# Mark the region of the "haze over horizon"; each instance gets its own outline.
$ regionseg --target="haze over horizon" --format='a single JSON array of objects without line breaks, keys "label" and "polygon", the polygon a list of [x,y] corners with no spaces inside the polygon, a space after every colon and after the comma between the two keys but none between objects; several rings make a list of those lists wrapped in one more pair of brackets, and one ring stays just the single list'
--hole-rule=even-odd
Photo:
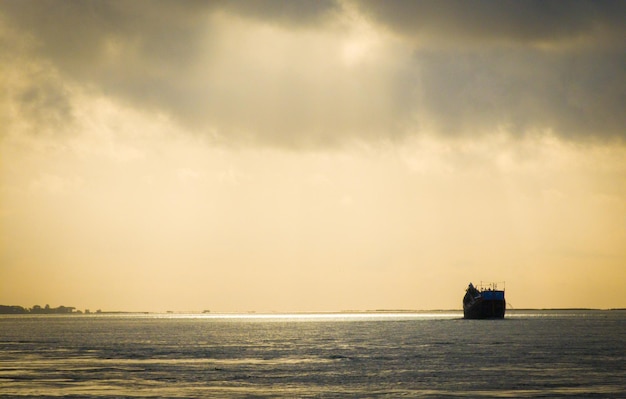
[{"label": "haze over horizon", "polygon": [[28,306],[50,304],[92,309],[142,311],[188,310],[281,312],[386,309],[458,309],[468,282],[506,281],[507,301],[516,308],[626,308],[626,21],[625,1],[284,1],[4,1],[0,2],[0,238],[0,304]]}]

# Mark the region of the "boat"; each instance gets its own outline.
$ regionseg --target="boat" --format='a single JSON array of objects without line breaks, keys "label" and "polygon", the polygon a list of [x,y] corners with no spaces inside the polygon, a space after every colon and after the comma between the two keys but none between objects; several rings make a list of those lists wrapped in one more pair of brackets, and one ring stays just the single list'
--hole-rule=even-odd
[{"label": "boat", "polygon": [[480,286],[476,287],[470,282],[463,300],[464,319],[500,319],[504,318],[506,307],[505,295],[504,289],[499,290],[496,283],[492,283],[485,285],[481,282]]}]

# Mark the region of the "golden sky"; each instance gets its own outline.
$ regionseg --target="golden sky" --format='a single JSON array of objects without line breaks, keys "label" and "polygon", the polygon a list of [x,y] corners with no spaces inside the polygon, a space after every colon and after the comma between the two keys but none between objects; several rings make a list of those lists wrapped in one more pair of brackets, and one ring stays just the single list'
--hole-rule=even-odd
[{"label": "golden sky", "polygon": [[109,310],[316,311],[391,309],[458,309],[469,281],[506,281],[507,301],[512,307],[626,307],[626,8],[624,2],[548,1],[256,1],[252,2],[6,1],[0,7],[0,304],[30,306],[35,304]]}]

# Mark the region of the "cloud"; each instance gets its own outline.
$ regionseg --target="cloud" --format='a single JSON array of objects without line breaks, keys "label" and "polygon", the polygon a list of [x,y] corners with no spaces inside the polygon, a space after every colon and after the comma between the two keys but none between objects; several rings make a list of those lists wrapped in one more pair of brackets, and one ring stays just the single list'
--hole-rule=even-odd
[{"label": "cloud", "polygon": [[506,43],[532,45],[543,45],[555,42],[566,42],[583,38],[591,38],[596,46],[610,37],[610,45],[624,47],[622,38],[624,30],[623,19],[626,9],[623,3],[618,1],[595,2],[583,0],[579,1],[531,0],[522,2],[511,0],[495,2],[484,0],[461,1],[457,0],[435,1],[420,1],[402,0],[390,2],[382,2],[374,0],[355,1],[360,10],[391,30],[417,39],[422,36],[427,38],[426,45],[430,42],[440,45],[444,42],[456,46],[484,46],[490,43]]},{"label": "cloud", "polygon": [[461,54],[440,52],[426,52],[420,53],[418,62],[421,68],[421,93],[427,100],[422,102],[423,110],[437,125],[440,130],[450,133],[470,133],[495,131],[502,129],[521,135],[531,132],[551,131],[561,137],[579,139],[587,137],[623,137],[626,120],[620,109],[624,106],[626,87],[626,76],[621,65],[626,65],[626,57],[622,55],[598,55],[594,57],[579,54],[553,55],[534,50],[515,51]]},{"label": "cloud", "polygon": [[[136,107],[160,107],[169,105],[161,98],[168,97],[171,104],[177,96],[185,97],[185,88],[175,74],[183,74],[195,60],[200,40],[205,7],[191,2],[184,6],[171,2],[148,3],[136,2],[129,4],[118,2],[69,2],[61,4],[51,1],[35,2],[5,2],[2,8],[3,22],[11,36],[7,45],[11,50],[21,44],[22,58],[13,61],[13,70],[19,70],[26,64],[44,65],[47,70],[58,72],[57,93],[63,92],[63,86],[75,85],[90,90],[96,90],[127,102]],[[31,87],[40,87],[43,80],[36,76],[29,76]],[[15,102],[24,106],[20,94]]]},{"label": "cloud", "polygon": [[[107,96],[131,108],[168,115],[187,130],[221,138],[222,142],[289,147],[333,146],[355,140],[393,140],[425,132],[456,136],[505,132],[522,136],[529,132],[548,131],[563,138],[578,140],[589,137],[605,139],[625,137],[626,52],[623,44],[625,7],[619,2],[471,2],[269,1],[253,2],[34,2],[26,1],[4,2],[0,8],[3,47],[10,53],[19,48],[20,58],[3,57],[7,62],[3,68],[22,79],[5,99],[3,107],[21,110],[18,116],[38,127],[73,123],[72,95],[76,90]],[[27,65],[43,74],[21,73]]]},{"label": "cloud", "polygon": [[626,34],[623,18],[626,14],[626,8],[622,2],[604,2],[506,1],[494,3],[486,1],[394,2],[362,1],[356,3],[362,12],[381,26],[413,44],[415,73],[411,83],[420,95],[420,105],[416,112],[439,130],[450,134],[488,132],[504,129],[518,135],[534,131],[550,131],[562,137],[571,139],[624,137],[626,118],[621,110],[626,102],[626,46],[623,40]]},{"label": "cloud", "polygon": [[236,1],[223,0],[219,2],[219,8],[241,15],[267,22],[272,22],[289,26],[294,28],[315,26],[317,24],[322,23],[334,13],[342,11],[339,2],[332,0],[308,0],[302,1],[280,0]]}]

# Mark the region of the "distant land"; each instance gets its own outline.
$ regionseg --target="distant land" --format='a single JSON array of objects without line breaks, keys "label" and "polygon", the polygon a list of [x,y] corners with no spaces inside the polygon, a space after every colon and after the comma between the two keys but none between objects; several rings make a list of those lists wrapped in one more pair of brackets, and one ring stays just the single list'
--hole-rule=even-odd
[{"label": "distant land", "polygon": [[[78,310],[74,307],[59,306],[54,308],[47,305],[43,306],[35,305],[31,308],[26,308],[21,306],[9,305],[0,305],[0,314],[83,314],[84,311]],[[84,312],[87,314],[92,313],[87,308]],[[101,313],[101,310],[98,310],[94,313]]]}]

